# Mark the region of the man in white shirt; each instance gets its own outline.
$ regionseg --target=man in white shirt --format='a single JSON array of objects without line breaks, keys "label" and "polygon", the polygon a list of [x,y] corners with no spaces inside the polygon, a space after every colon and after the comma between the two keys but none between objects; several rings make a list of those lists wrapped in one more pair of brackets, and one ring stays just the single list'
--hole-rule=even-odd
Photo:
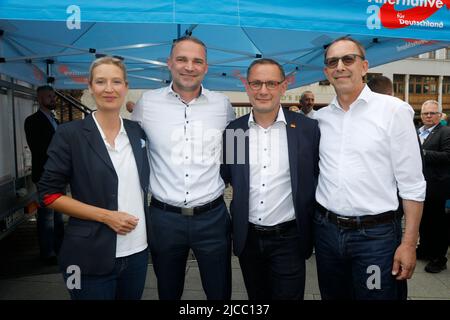
[{"label": "man in white shirt", "polygon": [[[422,172],[422,163],[413,121],[413,110],[408,104],[394,97],[373,92],[362,82],[368,68],[364,47],[353,39],[346,37],[333,41],[325,51],[325,74],[337,93],[330,105],[319,110],[316,114],[321,133],[318,188],[316,192],[317,208],[315,219],[315,236],[316,256],[320,291],[323,299],[406,299],[406,280],[411,278],[416,264],[415,250],[425,194],[426,185]],[[402,238],[401,216],[398,212],[397,186],[402,199],[405,216],[405,232]]]},{"label": "man in white shirt", "polygon": [[[251,113],[240,118],[229,124],[224,135],[225,159],[222,171],[225,181],[230,182],[233,188],[233,200],[231,207],[233,226],[233,242],[234,252],[238,256],[249,300],[303,300],[305,277],[305,261],[312,253],[312,219],[314,211],[314,195],[318,172],[318,153],[320,134],[317,122],[294,112],[282,110],[280,100],[287,87],[284,70],[277,62],[271,59],[260,59],[255,61],[248,67],[246,90],[253,108]],[[245,163],[238,160],[245,157]]]},{"label": "man in white shirt", "polygon": [[229,101],[224,95],[204,89],[201,84],[208,69],[205,45],[196,38],[187,36],[174,41],[168,61],[168,67],[174,81],[167,87],[146,92],[137,103],[132,114],[132,119],[139,122],[147,134],[149,141],[150,189],[152,196],[150,208],[151,217],[150,246],[155,272],[157,277],[159,298],[163,300],[179,300],[183,294],[186,260],[191,248],[198,262],[202,283],[207,299],[226,300],[231,298],[231,271],[230,218],[223,199],[224,183],[220,175],[221,143],[223,130],[235,116]]},{"label": "man in white shirt", "polygon": [[314,119],[314,115],[316,111],[313,109],[315,102],[315,97],[313,92],[311,91],[306,91],[302,93],[302,94],[299,101],[300,105],[300,113],[301,113],[310,118]]}]

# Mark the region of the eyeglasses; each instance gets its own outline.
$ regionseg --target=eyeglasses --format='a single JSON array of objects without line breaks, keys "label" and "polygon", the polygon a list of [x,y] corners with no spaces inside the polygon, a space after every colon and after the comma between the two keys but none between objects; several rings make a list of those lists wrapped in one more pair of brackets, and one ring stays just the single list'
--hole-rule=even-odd
[{"label": "eyeglasses", "polygon": [[424,112],[422,113],[421,114],[421,115],[426,116],[432,116],[440,114],[440,112]]},{"label": "eyeglasses", "polygon": [[341,57],[333,57],[327,58],[324,60],[324,64],[329,68],[336,68],[339,62],[339,60],[341,60],[345,66],[349,66],[353,64],[355,62],[357,57],[361,58],[363,61],[366,57],[356,54],[348,54]]},{"label": "eyeglasses", "polygon": [[252,90],[260,90],[265,83],[267,89],[272,90],[277,89],[280,84],[284,82],[284,80],[282,81],[261,81],[258,80],[254,81],[248,82],[249,85]]}]

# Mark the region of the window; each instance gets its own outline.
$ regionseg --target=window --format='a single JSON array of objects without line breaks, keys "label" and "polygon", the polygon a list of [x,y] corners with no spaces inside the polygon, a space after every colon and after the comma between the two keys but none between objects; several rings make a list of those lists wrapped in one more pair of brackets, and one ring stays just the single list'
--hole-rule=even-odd
[{"label": "window", "polygon": [[430,51],[428,54],[428,58],[431,59],[435,59],[436,57],[436,51]]},{"label": "window", "polygon": [[442,92],[444,94],[450,94],[450,77],[443,77],[443,81]]},{"label": "window", "polygon": [[420,76],[412,75],[410,76],[409,87],[409,92],[412,94],[437,94],[438,82],[438,77],[428,76]]},{"label": "window", "polygon": [[403,75],[394,74],[393,79],[394,94],[404,94],[405,90],[405,76]]}]

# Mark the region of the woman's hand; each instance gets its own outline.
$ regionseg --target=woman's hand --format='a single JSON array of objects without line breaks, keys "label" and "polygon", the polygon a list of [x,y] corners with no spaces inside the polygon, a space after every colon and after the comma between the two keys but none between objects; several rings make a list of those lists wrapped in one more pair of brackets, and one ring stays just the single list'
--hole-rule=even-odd
[{"label": "woman's hand", "polygon": [[121,235],[125,235],[135,229],[138,223],[139,219],[134,216],[124,212],[118,211],[110,211],[110,214],[106,215],[104,223],[106,224],[117,233]]}]

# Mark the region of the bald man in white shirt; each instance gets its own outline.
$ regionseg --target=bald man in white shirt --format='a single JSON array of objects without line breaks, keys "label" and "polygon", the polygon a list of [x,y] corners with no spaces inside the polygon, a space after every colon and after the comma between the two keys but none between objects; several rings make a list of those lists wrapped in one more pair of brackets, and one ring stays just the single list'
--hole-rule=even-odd
[{"label": "bald man in white shirt", "polygon": [[[365,58],[365,48],[352,38],[338,38],[325,49],[325,74],[335,89],[337,95],[328,106],[319,110],[315,115],[321,131],[319,174],[318,187],[316,193],[317,209],[315,217],[315,243],[319,285],[322,299],[374,299],[387,300],[406,299],[406,280],[412,277],[416,263],[415,251],[425,195],[426,184],[422,172],[422,164],[417,137],[413,123],[413,109],[406,103],[394,97],[372,92],[362,81],[368,69],[368,62]],[[401,216],[398,210],[397,186],[402,199],[405,218],[405,231],[402,237]]]},{"label": "bald man in white shirt", "polygon": [[220,164],[222,145],[222,133],[227,125],[235,116],[228,98],[222,94],[205,89],[201,83],[208,69],[206,47],[200,40],[194,37],[187,36],[176,40],[173,44],[167,64],[174,81],[167,87],[146,92],[137,103],[132,114],[132,119],[138,121],[146,133],[149,140],[150,190],[152,194],[150,209],[151,218],[150,227],[150,249],[157,278],[159,298],[163,300],[180,300],[183,292],[187,257],[191,248],[197,260],[203,287],[208,300],[229,300],[231,296],[231,220],[223,199],[224,183],[220,175]]}]

